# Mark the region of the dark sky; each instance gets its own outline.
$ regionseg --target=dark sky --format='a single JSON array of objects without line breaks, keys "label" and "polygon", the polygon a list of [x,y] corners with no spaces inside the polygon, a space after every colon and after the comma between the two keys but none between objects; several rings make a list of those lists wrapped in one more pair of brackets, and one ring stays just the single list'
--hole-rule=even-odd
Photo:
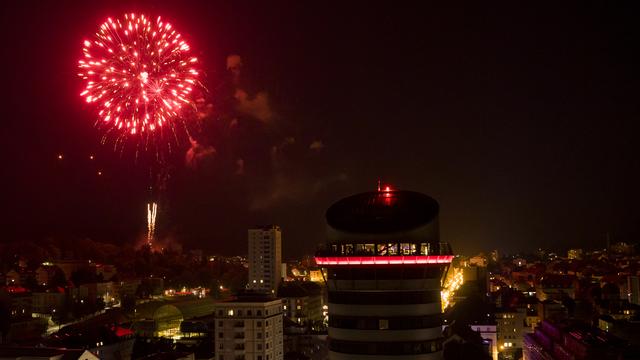
[{"label": "dark sky", "polygon": [[[3,160],[1,241],[36,239],[47,236],[92,238],[119,243],[133,241],[144,232],[149,168],[128,153],[121,154],[99,143],[101,132],[93,127],[95,113],[78,95],[83,85],[75,74],[83,40],[107,17],[134,11],[168,19],[188,40],[202,63],[211,102],[221,97],[227,54],[242,55],[247,89],[267,92],[275,118],[267,123],[241,118],[238,132],[202,133],[200,138],[218,151],[196,170],[184,166],[185,143],[175,150],[158,220],[161,236],[212,252],[231,254],[246,252],[246,228],[254,224],[277,223],[283,227],[285,258],[311,252],[324,238],[324,211],[331,203],[349,194],[374,189],[379,178],[400,188],[428,193],[441,203],[441,235],[458,252],[468,254],[495,248],[510,252],[544,247],[601,246],[608,232],[614,241],[636,242],[640,234],[638,141],[638,78],[633,69],[639,65],[637,12],[616,1],[575,7],[537,3],[535,7],[507,6],[430,8],[398,3],[278,1],[263,2],[165,1],[14,1],[2,1],[2,118],[0,131]],[[236,174],[236,160],[244,160],[244,174]],[[324,146],[310,150],[312,142]]]}]

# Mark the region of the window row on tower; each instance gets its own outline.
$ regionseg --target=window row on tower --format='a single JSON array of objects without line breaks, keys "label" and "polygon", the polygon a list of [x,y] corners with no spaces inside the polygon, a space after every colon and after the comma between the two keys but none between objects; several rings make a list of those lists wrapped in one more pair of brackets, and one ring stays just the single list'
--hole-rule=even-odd
[{"label": "window row on tower", "polygon": [[404,255],[409,256],[422,255],[426,256],[431,255],[442,255],[450,253],[449,247],[447,243],[435,243],[423,242],[419,243],[403,242],[388,242],[386,243],[338,243],[330,245],[327,251],[323,251],[323,255],[352,256],[399,256]]}]

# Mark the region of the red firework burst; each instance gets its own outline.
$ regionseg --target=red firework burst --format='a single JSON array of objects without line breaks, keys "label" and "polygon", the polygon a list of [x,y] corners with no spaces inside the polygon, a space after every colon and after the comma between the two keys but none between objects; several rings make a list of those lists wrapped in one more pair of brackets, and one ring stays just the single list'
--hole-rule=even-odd
[{"label": "red firework burst", "polygon": [[198,83],[197,58],[190,55],[190,47],[170,24],[162,21],[160,17],[153,21],[143,15],[124,14],[122,19],[108,19],[99,28],[94,39],[84,41],[83,53],[85,57],[79,61],[80,76],[86,83],[84,91],[80,94],[88,103],[95,104],[102,124],[124,136],[141,135],[152,136],[161,136],[163,128],[169,126],[175,133],[175,123],[183,119],[184,109],[194,109],[193,90]]}]

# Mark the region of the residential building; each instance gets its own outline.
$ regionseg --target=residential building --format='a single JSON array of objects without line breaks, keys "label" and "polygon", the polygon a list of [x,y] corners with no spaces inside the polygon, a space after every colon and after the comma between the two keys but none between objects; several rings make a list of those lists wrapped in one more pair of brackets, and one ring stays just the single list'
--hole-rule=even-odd
[{"label": "residential building", "polygon": [[214,307],[215,321],[215,351],[217,360],[233,360],[237,359],[252,360],[283,360],[283,316],[282,311],[283,307],[282,300],[270,296],[258,294],[243,294],[236,299],[226,302],[216,303]]},{"label": "residential building", "polygon": [[322,290],[321,286],[313,282],[291,281],[293,282],[283,282],[278,290],[278,297],[283,299],[283,309],[284,315],[293,321],[299,324],[307,324],[320,326],[323,320],[322,311]]},{"label": "residential building", "polygon": [[523,333],[526,327],[526,313],[525,309],[505,308],[500,308],[495,310],[497,341],[499,352],[522,349]]},{"label": "residential building", "polygon": [[282,243],[280,226],[270,225],[248,230],[248,262],[249,280],[248,287],[250,290],[273,294],[277,291],[281,278],[281,249]]}]

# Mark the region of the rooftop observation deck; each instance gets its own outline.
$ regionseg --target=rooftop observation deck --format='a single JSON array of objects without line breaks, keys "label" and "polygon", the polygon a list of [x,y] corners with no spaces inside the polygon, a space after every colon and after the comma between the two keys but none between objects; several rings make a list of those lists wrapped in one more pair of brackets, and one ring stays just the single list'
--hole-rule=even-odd
[{"label": "rooftop observation deck", "polygon": [[417,192],[386,189],[354,195],[338,201],[327,210],[328,239],[327,244],[316,253],[316,261],[319,266],[358,265],[449,264],[454,256],[449,244],[439,241],[438,219],[439,205],[433,198]]}]

